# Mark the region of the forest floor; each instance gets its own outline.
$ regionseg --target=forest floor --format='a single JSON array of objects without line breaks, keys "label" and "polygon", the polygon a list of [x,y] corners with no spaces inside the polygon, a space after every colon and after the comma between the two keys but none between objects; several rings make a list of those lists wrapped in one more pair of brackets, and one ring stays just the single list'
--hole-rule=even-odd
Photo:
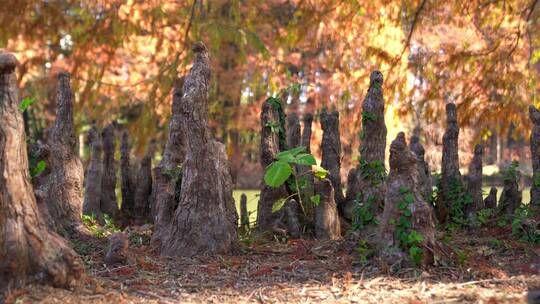
[{"label": "forest floor", "polygon": [[147,225],[146,230],[130,228],[130,256],[126,265],[106,266],[103,261],[106,248],[106,237],[75,241],[74,247],[83,256],[87,269],[87,275],[81,287],[72,291],[36,285],[13,291],[6,299],[6,303],[247,303],[305,303],[310,302],[333,303],[526,303],[528,290],[540,290],[540,247],[514,241],[506,228],[490,228],[478,229],[473,232],[458,232],[444,238],[448,245],[458,252],[456,265],[421,270],[414,268],[394,269],[393,274],[389,274],[389,267],[374,257],[363,263],[355,249],[355,243],[347,241],[333,242],[323,242],[310,240],[279,240],[253,243],[253,239],[245,238],[239,251],[234,255],[228,256],[189,258],[163,258],[153,253],[147,246],[151,231]]}]

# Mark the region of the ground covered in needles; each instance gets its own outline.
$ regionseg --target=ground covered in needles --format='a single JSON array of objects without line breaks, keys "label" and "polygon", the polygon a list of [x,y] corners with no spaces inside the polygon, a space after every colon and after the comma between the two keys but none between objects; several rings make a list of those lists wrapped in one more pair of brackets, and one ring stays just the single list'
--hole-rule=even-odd
[{"label": "ground covered in needles", "polygon": [[130,259],[125,265],[106,266],[103,261],[106,244],[106,239],[103,233],[84,240],[77,240],[72,244],[83,257],[87,268],[87,276],[79,289],[71,291],[44,286],[32,285],[20,290],[13,290],[4,301],[8,303],[129,303],[303,303],[307,302],[340,303],[358,302],[367,303],[526,303],[528,290],[540,289],[540,247],[516,241],[502,228],[485,228],[472,231],[462,231],[447,235],[443,239],[456,253],[456,264],[427,269],[407,267],[390,270],[390,266],[372,256],[364,262],[355,241],[326,242],[306,240],[280,240],[264,241],[252,237],[244,239],[240,250],[235,255],[227,256],[188,258],[163,258],[150,251],[148,242],[152,229],[148,225],[141,229],[135,226],[130,233]]}]

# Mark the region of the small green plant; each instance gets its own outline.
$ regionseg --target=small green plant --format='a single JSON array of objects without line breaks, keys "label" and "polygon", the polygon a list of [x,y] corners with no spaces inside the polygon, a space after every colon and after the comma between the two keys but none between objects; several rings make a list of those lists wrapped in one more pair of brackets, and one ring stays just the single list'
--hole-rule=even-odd
[{"label": "small green plant", "polygon": [[540,244],[540,232],[537,228],[539,223],[533,218],[532,214],[528,205],[523,204],[518,208],[516,209],[512,220],[512,235],[519,238],[520,241],[535,244]]},{"label": "small green plant", "polygon": [[477,220],[480,225],[485,225],[491,217],[495,214],[495,210],[490,208],[486,208],[476,212],[476,222]]},{"label": "small green plant", "polygon": [[395,236],[401,249],[408,253],[410,258],[415,265],[419,265],[421,263],[423,255],[423,251],[420,246],[424,239],[424,236],[412,228],[411,218],[412,214],[409,206],[414,202],[414,196],[407,187],[402,187],[399,189],[402,199],[398,204],[398,208],[400,211],[400,215],[395,224]]},{"label": "small green plant", "polygon": [[515,181],[519,179],[519,174],[517,168],[518,170],[519,165],[519,161],[512,161],[512,162],[509,167],[504,170],[503,173],[503,179],[506,181]]},{"label": "small green plant", "polygon": [[450,180],[448,198],[451,203],[450,208],[450,214],[451,224],[455,225],[458,228],[464,227],[467,223],[465,216],[465,206],[472,203],[472,198],[470,194],[466,190],[461,179],[455,177]]},{"label": "small green plant", "polygon": [[354,210],[354,215],[352,227],[353,230],[361,230],[366,226],[372,224],[379,224],[378,220],[372,212],[373,207],[374,197],[370,196],[363,202],[363,193],[358,193],[354,200],[354,205],[356,206]]},{"label": "small green plant", "polygon": [[386,177],[386,170],[384,165],[382,161],[378,160],[368,162],[363,159],[360,159],[359,170],[360,174],[362,178],[370,181],[372,185],[376,186],[383,183]]},{"label": "small green plant", "polygon": [[26,111],[31,105],[35,103],[36,99],[33,97],[26,97],[20,102],[19,107],[19,108],[21,111],[22,112]]},{"label": "small green plant", "polygon": [[374,122],[376,121],[376,116],[370,112],[364,111],[362,113],[362,122],[363,124],[369,121]]},{"label": "small green plant", "polygon": [[367,241],[363,239],[361,239],[358,241],[358,245],[356,249],[356,250],[359,256],[360,262],[364,264],[367,263],[369,255],[370,255],[371,251],[369,248],[369,245]]},{"label": "small green plant", "polygon": [[82,221],[85,226],[91,233],[94,237],[99,238],[103,238],[120,231],[120,229],[115,225],[113,220],[106,214],[103,215],[103,226],[99,223],[96,216],[94,214],[90,215],[82,215]]},{"label": "small green plant", "polygon": [[43,172],[46,168],[46,162],[43,160],[39,160],[36,165],[30,168],[30,173],[31,177],[34,177],[38,175]]}]

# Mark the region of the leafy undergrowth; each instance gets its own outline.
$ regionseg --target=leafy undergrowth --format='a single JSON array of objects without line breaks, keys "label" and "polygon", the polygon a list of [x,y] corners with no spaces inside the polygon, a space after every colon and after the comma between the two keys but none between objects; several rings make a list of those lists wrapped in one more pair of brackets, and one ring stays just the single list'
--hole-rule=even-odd
[{"label": "leafy undergrowth", "polygon": [[241,247],[237,254],[230,256],[188,258],[162,258],[153,253],[148,247],[149,231],[137,231],[130,234],[130,259],[125,265],[105,266],[103,260],[106,244],[105,238],[94,238],[84,243],[92,242],[81,253],[86,264],[88,274],[79,290],[70,291],[44,286],[31,285],[23,289],[12,291],[6,302],[27,303],[175,303],[297,303],[301,302],[344,303],[356,302],[371,303],[525,303],[528,289],[540,289],[540,247],[517,242],[513,239],[500,237],[509,233],[501,228],[488,228],[455,233],[443,240],[455,250],[460,261],[455,267],[441,267],[423,270],[413,268],[399,269],[393,274],[387,274],[388,267],[375,258],[362,263],[357,255],[352,242],[324,242],[300,240],[291,240],[286,243],[258,243]]}]

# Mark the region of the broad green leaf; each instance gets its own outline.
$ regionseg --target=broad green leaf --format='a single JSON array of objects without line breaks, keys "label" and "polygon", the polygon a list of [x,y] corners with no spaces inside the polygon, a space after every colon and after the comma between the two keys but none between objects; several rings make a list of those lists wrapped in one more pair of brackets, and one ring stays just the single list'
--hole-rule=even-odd
[{"label": "broad green leaf", "polygon": [[271,187],[278,187],[282,185],[289,177],[292,173],[292,168],[288,163],[281,161],[276,161],[269,166],[266,171],[264,176],[264,180],[267,185]]},{"label": "broad green leaf", "polygon": [[37,163],[36,167],[35,167],[30,170],[31,177],[32,177],[36,176],[42,172],[46,169],[46,162],[43,160],[42,160]]},{"label": "broad green leaf", "polygon": [[298,154],[300,155],[296,156],[292,162],[296,164],[302,165],[306,165],[308,166],[312,165],[316,165],[316,161],[312,154]]},{"label": "broad green leaf", "polygon": [[310,199],[313,204],[317,206],[319,205],[320,201],[320,195],[316,194],[318,195],[311,196]]},{"label": "broad green leaf", "polygon": [[315,165],[313,169],[314,176],[315,176],[320,179],[322,179],[326,178],[329,172],[325,169],[322,167],[318,165]]},{"label": "broad green leaf", "polygon": [[282,198],[278,200],[272,205],[272,213],[274,213],[282,209],[285,204],[286,200],[286,198]]},{"label": "broad green leaf", "polygon": [[23,112],[30,106],[34,103],[35,103],[36,99],[33,97],[25,97],[21,102],[19,106],[20,110]]}]

